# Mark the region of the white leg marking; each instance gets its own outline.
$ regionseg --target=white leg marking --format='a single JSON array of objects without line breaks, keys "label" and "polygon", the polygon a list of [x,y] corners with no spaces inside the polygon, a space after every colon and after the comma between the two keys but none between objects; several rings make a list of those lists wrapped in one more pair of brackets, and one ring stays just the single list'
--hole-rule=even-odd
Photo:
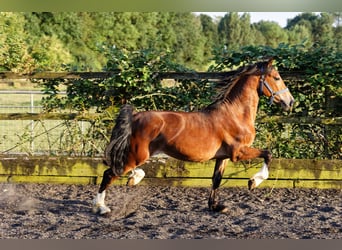
[{"label": "white leg marking", "polygon": [[102,214],[109,213],[111,210],[106,206],[104,201],[105,197],[105,191],[101,192],[103,193],[97,193],[97,194],[93,201],[93,211],[94,213],[98,213]]},{"label": "white leg marking", "polygon": [[128,180],[127,185],[136,185],[144,178],[145,174],[145,173],[142,169],[138,168],[135,168],[132,172],[130,176],[128,176]]},{"label": "white leg marking", "polygon": [[255,186],[253,187],[255,187],[259,186],[262,182],[268,178],[269,176],[268,166],[264,163],[262,167],[259,172],[258,172],[254,175],[253,176],[251,179],[252,180],[254,180]]}]

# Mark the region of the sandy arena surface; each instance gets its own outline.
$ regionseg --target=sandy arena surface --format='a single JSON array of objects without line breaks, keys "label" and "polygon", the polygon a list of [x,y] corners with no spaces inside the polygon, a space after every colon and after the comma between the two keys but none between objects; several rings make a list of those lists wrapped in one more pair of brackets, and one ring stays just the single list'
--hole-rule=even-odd
[{"label": "sandy arena surface", "polygon": [[207,210],[207,201],[210,188],[169,187],[163,186],[112,186],[108,189],[106,203],[112,210],[110,215],[106,217],[91,213],[91,202],[98,189],[96,185],[63,185],[41,184],[14,184],[0,183],[0,239],[129,239],[287,239],[342,239],[342,191],[333,189],[276,189],[260,188],[251,193],[245,188],[221,188],[219,193],[220,199],[230,210],[227,214],[214,213]]}]

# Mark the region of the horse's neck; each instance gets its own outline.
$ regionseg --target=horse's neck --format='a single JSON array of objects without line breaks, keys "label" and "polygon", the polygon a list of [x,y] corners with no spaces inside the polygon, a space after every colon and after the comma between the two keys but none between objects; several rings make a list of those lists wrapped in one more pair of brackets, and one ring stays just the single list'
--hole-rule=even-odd
[{"label": "horse's neck", "polygon": [[243,123],[250,123],[254,124],[257,112],[258,106],[259,98],[256,94],[256,96],[251,96],[247,99],[242,99],[238,98],[233,101],[235,102],[229,102],[225,103],[225,106],[221,109],[223,113],[226,113],[226,117],[232,116],[241,118]]},{"label": "horse's neck", "polygon": [[230,101],[225,102],[226,107],[222,110],[226,110],[226,112],[232,113],[232,112],[236,115],[234,116],[243,117],[245,123],[246,122],[250,122],[254,124],[258,107],[259,100],[259,96],[256,90],[257,86],[253,86],[256,85],[252,83],[248,85],[246,85],[237,91],[231,93],[228,97]]},{"label": "horse's neck", "polygon": [[204,109],[203,108],[203,112],[215,117],[214,121],[221,118],[223,119],[219,122],[223,122],[227,117],[236,118],[234,121],[243,123],[247,123],[253,126],[255,121],[259,100],[259,95],[257,91],[258,87],[258,78],[254,76],[250,76],[248,80],[240,85],[240,87],[238,82],[233,89],[231,89],[227,96],[224,100],[219,100],[213,103]]}]

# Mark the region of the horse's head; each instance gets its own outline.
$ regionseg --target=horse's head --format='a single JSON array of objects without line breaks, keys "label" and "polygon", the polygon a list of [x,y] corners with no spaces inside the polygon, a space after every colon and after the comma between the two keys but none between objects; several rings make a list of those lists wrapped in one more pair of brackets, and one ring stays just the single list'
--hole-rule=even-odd
[{"label": "horse's head", "polygon": [[281,105],[284,110],[287,111],[291,110],[294,103],[294,99],[289,90],[286,86],[279,73],[272,65],[273,59],[271,59],[267,62],[263,63],[260,68],[261,74],[259,85],[259,95],[263,94],[264,95],[270,98],[270,105],[274,102]]}]

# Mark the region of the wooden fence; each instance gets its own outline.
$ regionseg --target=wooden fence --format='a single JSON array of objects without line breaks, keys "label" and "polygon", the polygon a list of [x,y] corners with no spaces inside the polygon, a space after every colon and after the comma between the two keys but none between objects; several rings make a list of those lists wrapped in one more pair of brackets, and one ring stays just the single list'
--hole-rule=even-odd
[{"label": "wooden fence", "polygon": [[[112,77],[119,73],[119,71],[97,72],[46,72],[24,73],[17,73],[5,71],[6,72],[0,72],[0,79],[72,79],[103,79]],[[155,77],[159,79],[190,79],[195,80],[204,79],[219,80],[223,80],[230,76],[234,75],[237,71],[231,71],[227,72],[156,72]],[[290,71],[292,72],[280,72],[283,78],[290,79],[299,79],[298,76],[302,76],[306,75],[302,72]]]},{"label": "wooden fence", "polygon": [[[99,184],[102,179],[103,172],[106,168],[102,163],[102,158],[35,157],[19,156],[2,156],[0,163],[0,182],[9,182],[18,183],[22,182],[35,183],[91,184]],[[270,166],[270,178],[262,183],[260,187],[289,188],[297,188],[302,187],[309,188],[333,188],[342,189],[342,179],[341,177],[342,161],[338,160],[318,160],[296,159],[274,159]],[[214,161],[202,163],[194,163],[179,161],[171,158],[159,157],[153,157],[145,164],[141,168],[145,171],[146,175],[142,183],[144,185],[161,185],[184,186],[210,187],[214,166]],[[255,160],[250,162],[238,163],[228,163],[222,182],[222,186],[229,187],[236,186],[247,187],[247,181],[254,174],[259,171],[262,164],[261,160]],[[125,176],[117,181],[113,184],[125,184],[127,180]]]}]

